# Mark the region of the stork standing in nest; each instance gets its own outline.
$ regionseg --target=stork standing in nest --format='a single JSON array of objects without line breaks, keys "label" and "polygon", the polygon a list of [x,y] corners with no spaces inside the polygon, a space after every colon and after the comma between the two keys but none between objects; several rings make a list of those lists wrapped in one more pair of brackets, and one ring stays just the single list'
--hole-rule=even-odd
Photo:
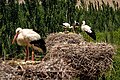
[{"label": "stork standing in nest", "polygon": [[74,22],[71,27],[74,33],[76,33],[76,28],[78,28],[80,24],[79,23],[79,22],[74,21]]},{"label": "stork standing in nest", "polygon": [[66,23],[63,23],[64,32],[67,33],[67,28],[70,28],[71,27],[70,24],[65,22]]},{"label": "stork standing in nest", "polygon": [[73,22],[72,26],[68,23],[63,23],[65,33],[66,31],[67,33],[67,28],[72,29],[72,30],[75,34],[75,29],[78,28],[79,24],[78,22],[74,21],[74,24]]},{"label": "stork standing in nest", "polygon": [[94,31],[95,30],[92,30],[90,26],[86,25],[85,26],[85,21],[82,21],[81,30],[87,33],[92,39],[96,40],[96,35]]},{"label": "stork standing in nest", "polygon": [[16,35],[14,36],[14,40],[13,38],[12,45],[16,40],[17,42],[17,44],[21,46],[26,46],[25,52],[26,50],[26,56],[25,61],[29,60],[29,47],[32,47],[32,61],[34,61],[34,50],[38,50],[37,51],[45,53],[46,51],[45,41],[43,40],[39,34],[34,31],[32,30],[34,29],[27,29],[17,28],[16,31]]}]

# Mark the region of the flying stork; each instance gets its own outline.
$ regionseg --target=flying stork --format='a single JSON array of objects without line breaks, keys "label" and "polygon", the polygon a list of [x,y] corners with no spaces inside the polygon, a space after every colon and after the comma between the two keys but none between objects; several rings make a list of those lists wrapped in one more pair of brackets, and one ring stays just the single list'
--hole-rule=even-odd
[{"label": "flying stork", "polygon": [[27,29],[17,28],[16,31],[16,35],[15,35],[13,40],[12,43],[13,44],[16,40],[17,42],[17,44],[21,46],[26,46],[25,52],[26,50],[26,56],[25,61],[29,60],[29,47],[32,47],[32,59],[34,62],[34,53],[33,49],[36,50],[38,50],[40,53],[40,51],[44,53],[46,52],[46,49],[45,42],[41,37],[39,34],[34,31],[32,30],[34,29]]},{"label": "flying stork", "polygon": [[82,21],[81,30],[86,32],[92,39],[96,40],[96,36],[94,31],[92,30],[90,26],[86,25],[85,26],[85,21]]}]

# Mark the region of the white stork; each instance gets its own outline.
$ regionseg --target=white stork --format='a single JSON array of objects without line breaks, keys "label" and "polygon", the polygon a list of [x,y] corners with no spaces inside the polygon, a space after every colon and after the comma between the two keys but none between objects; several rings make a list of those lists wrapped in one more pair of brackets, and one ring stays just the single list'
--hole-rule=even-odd
[{"label": "white stork", "polygon": [[80,22],[74,21],[74,24],[76,28],[78,28],[80,24],[78,23]]},{"label": "white stork", "polygon": [[71,27],[72,27],[74,34],[75,32],[77,27],[78,29],[79,25],[79,22],[74,21],[74,22]]},{"label": "white stork", "polygon": [[68,23],[63,23],[64,31],[67,32],[67,28],[70,28],[70,24]]},{"label": "white stork", "polygon": [[[26,53],[26,56],[25,61],[28,60],[29,60],[29,47],[31,47],[36,50],[41,51],[45,53],[46,51],[45,42],[42,38],[41,40],[41,36],[37,33],[31,29],[27,29],[17,28],[16,31],[16,35],[15,35],[13,40],[12,43],[12,45],[15,41],[16,40],[18,45],[22,46],[26,46],[26,51],[25,49]],[[34,60],[34,53],[32,50],[32,60]]]},{"label": "white stork", "polygon": [[90,26],[86,25],[85,26],[85,21],[82,21],[81,30],[86,32],[92,39],[96,40],[96,36],[94,31],[92,30]]},{"label": "white stork", "polygon": [[69,28],[70,26],[70,24],[68,23],[63,23],[63,25],[65,28]]},{"label": "white stork", "polygon": [[66,32],[67,30],[68,29],[66,28],[73,29],[73,32],[75,32],[74,28],[74,24],[72,27],[69,23],[63,23],[64,29]]}]

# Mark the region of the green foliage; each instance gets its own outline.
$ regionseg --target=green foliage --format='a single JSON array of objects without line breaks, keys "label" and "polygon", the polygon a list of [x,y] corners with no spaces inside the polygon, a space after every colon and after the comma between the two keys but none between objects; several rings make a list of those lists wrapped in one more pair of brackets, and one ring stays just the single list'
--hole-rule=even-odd
[{"label": "green foliage", "polygon": [[120,49],[119,47],[117,53],[114,57],[113,64],[111,67],[111,70],[106,73],[106,80],[119,80],[120,78],[120,73],[119,75],[120,71]]},{"label": "green foliage", "polygon": [[102,32],[97,32],[96,36],[97,38],[97,42],[106,42],[117,45],[120,45],[120,34],[119,36],[120,32],[120,29],[116,30],[118,31],[114,31]]}]

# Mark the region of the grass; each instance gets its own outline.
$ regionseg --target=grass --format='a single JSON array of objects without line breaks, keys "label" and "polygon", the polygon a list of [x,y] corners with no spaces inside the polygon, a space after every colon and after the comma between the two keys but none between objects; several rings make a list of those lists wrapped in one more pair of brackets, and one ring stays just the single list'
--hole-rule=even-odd
[{"label": "grass", "polygon": [[112,65],[111,70],[106,73],[106,80],[120,80],[120,48],[118,48],[116,53],[113,59],[113,67]]},{"label": "grass", "polygon": [[[120,32],[120,29],[116,30],[118,31],[111,32],[113,33],[112,39],[113,37],[112,41],[113,40],[111,43],[111,36],[110,32],[105,32],[107,33],[103,32],[99,32],[96,34],[97,38],[97,42],[102,42],[100,41],[105,42],[112,44],[115,48],[116,50],[115,51],[115,55],[113,57],[113,63],[110,70],[108,72],[107,71],[105,75],[106,79],[107,80],[120,80],[120,45],[119,47],[120,43],[120,38],[119,40],[120,34],[119,36]],[[106,41],[106,37],[107,35],[107,39]]]}]

